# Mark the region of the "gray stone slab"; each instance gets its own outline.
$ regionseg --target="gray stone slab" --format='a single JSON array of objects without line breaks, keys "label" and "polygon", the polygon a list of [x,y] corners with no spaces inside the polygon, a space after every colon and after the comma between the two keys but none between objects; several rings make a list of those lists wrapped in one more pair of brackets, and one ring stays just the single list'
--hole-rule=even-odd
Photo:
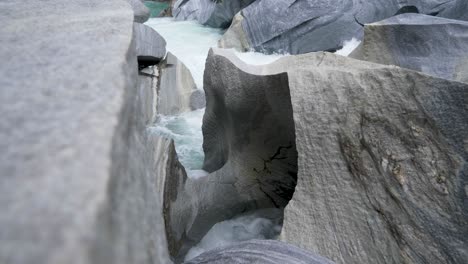
[{"label": "gray stone slab", "polygon": [[0,1],[0,16],[2,20],[0,33],[0,82],[0,148],[2,152],[0,160],[0,246],[0,263],[165,263],[169,263],[159,196],[156,187],[155,160],[159,159],[157,139],[144,134],[146,123],[152,119],[153,113],[145,113],[154,107],[142,104],[150,97],[141,98],[142,94],[152,94],[147,85],[138,78],[135,45],[132,41],[133,11],[125,1],[72,1],[51,0],[47,1]]},{"label": "gray stone slab", "polygon": [[366,25],[363,43],[349,56],[354,58],[382,64],[394,65],[422,72],[431,75],[447,79],[468,82],[468,73],[466,70],[468,66],[468,22],[418,14],[403,14],[382,21]]}]

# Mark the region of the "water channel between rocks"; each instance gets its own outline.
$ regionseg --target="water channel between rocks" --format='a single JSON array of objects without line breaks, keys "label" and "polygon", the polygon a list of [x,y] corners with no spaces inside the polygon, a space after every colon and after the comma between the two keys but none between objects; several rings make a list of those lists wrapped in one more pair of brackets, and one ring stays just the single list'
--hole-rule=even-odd
[{"label": "water channel between rocks", "polygon": [[[145,23],[150,26],[166,39],[167,45],[166,49],[173,54],[186,65],[191,72],[198,89],[203,89],[203,76],[206,58],[211,47],[216,47],[224,31],[203,26],[193,21],[176,21],[171,18],[153,18]],[[281,229],[282,210],[274,208],[254,211],[214,225],[201,241],[188,252],[185,258],[187,260],[213,248],[251,239],[271,239],[276,237]],[[186,169],[189,177],[194,178],[205,176],[206,172],[201,170],[204,157],[202,146],[203,138],[201,129],[203,116],[205,108],[173,116],[159,116],[152,129],[153,132],[174,139],[179,159]],[[236,52],[237,57],[250,64],[268,64],[278,59],[283,55],[267,55],[255,52],[240,53]]]},{"label": "water channel between rocks", "polygon": [[[203,75],[205,67],[205,62],[210,48],[216,46],[223,33],[223,30],[203,26],[194,21],[176,21],[171,18],[153,18],[145,23],[163,36],[167,43],[166,49],[184,63],[191,72],[198,89],[203,89]],[[253,239],[275,239],[281,231],[282,209],[272,208],[253,211],[219,223],[215,224],[200,242],[188,251],[185,260],[191,259],[208,250],[238,242]],[[208,174],[201,169],[204,157],[202,146],[203,138],[201,127],[205,108],[173,116],[166,116],[160,115],[151,130],[155,133],[174,139],[179,159],[186,169],[188,177],[194,179]],[[278,54],[268,55],[256,52],[250,52],[242,53],[233,51],[239,58],[249,64],[259,65],[271,63],[283,56]],[[360,43],[354,40],[349,43],[348,47],[344,48],[339,53],[346,56]]]}]

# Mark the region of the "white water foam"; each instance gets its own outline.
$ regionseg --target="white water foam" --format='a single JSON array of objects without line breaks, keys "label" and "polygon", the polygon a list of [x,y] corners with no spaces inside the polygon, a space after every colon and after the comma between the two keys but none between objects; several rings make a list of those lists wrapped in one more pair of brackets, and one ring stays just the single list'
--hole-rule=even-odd
[{"label": "white water foam", "polygon": [[231,245],[235,243],[255,239],[276,239],[280,232],[282,225],[282,211],[279,209],[273,208],[271,209],[264,209],[251,212],[232,219],[220,222],[214,225],[197,245],[191,248],[185,257],[185,261],[189,260],[207,251],[220,247]]},{"label": "white water foam", "polygon": [[[160,115],[155,126],[151,127],[150,130],[154,132],[174,140],[176,151],[178,154],[179,160],[185,167],[190,177],[191,175],[190,170],[199,170],[201,169],[204,156],[201,143],[203,140],[202,132],[200,128],[204,112],[204,109],[201,109],[174,116],[166,116]],[[198,177],[201,173],[197,173]]]},{"label": "white water foam", "polygon": [[338,50],[334,53],[336,54],[344,56],[348,56],[358,47],[361,42],[361,41],[355,38],[350,39],[352,40],[348,40],[343,43],[343,48],[339,50]]}]

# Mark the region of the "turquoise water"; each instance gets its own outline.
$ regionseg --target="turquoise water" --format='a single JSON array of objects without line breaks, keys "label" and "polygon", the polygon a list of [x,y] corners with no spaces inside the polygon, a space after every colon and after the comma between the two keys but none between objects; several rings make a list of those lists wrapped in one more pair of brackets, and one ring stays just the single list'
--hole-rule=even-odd
[{"label": "turquoise water", "polygon": [[150,11],[150,17],[156,17],[165,9],[169,7],[169,4],[167,3],[156,2],[150,1],[145,1],[145,5]]}]

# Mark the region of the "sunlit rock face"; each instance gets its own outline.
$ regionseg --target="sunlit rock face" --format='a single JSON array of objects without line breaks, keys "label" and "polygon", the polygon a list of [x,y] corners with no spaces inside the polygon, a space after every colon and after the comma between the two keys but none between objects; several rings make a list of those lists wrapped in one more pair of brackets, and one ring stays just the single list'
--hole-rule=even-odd
[{"label": "sunlit rock face", "polygon": [[[467,219],[465,183],[467,176],[467,157],[466,147],[468,84],[438,78],[397,67],[370,63],[327,53],[311,53],[306,55],[285,57],[268,66],[254,67],[243,64],[226,51],[213,50],[207,62],[217,71],[206,71],[207,110],[204,122],[204,132],[207,136],[207,163],[225,165],[214,173],[220,179],[230,179],[242,199],[261,197],[261,189],[269,183],[257,181],[258,190],[246,188],[242,183],[255,180],[255,174],[244,168],[252,164],[250,153],[237,154],[235,149],[244,144],[260,144],[260,132],[257,140],[231,141],[246,138],[251,132],[262,128],[268,118],[258,119],[257,126],[250,127],[230,121],[243,113],[238,107],[243,106],[256,116],[251,104],[236,104],[237,98],[244,97],[248,103],[251,97],[257,97],[257,106],[261,109],[263,98],[259,97],[265,82],[272,93],[280,86],[289,91],[289,96],[280,97],[291,102],[291,108],[270,108],[279,115],[292,110],[298,171],[294,195],[286,207],[281,239],[329,258],[338,263],[425,263],[435,261],[439,263],[464,263],[468,258]],[[239,149],[259,154],[258,149],[247,145]],[[229,82],[237,83],[237,90],[229,90]],[[242,134],[236,133],[236,126],[245,126]],[[209,159],[210,148],[218,153]],[[236,166],[244,173],[229,173],[236,170]],[[217,79],[216,75],[225,76],[225,81]],[[241,77],[244,81],[240,84],[236,80]],[[210,78],[217,81],[210,85]],[[281,77],[274,82],[268,80]],[[215,106],[216,110],[208,109]]]},{"label": "sunlit rock face", "polygon": [[421,1],[379,0],[364,1],[356,0],[339,0],[335,1],[323,0],[258,0],[243,9],[238,15],[237,21],[241,20],[241,26],[237,23],[233,23],[232,28],[226,32],[226,38],[223,38],[221,46],[243,50],[254,49],[269,52],[286,52],[292,54],[300,54],[315,51],[332,51],[340,49],[344,42],[353,38],[361,39],[363,35],[363,25],[382,20],[403,12],[417,12],[455,19],[466,19],[468,8],[467,2],[463,0],[454,1],[436,0]]},{"label": "sunlit rock face", "polygon": [[183,263],[188,264],[196,264],[200,263],[213,264],[223,264],[227,263],[238,264],[252,263],[263,264],[274,264],[278,263],[291,264],[301,264],[305,263],[310,264],[334,264],[332,261],[307,251],[283,242],[272,240],[251,240],[251,241],[239,243],[225,247],[221,247],[205,253],[196,258]]},{"label": "sunlit rock face", "polygon": [[365,25],[365,34],[363,42],[359,48],[352,53],[351,57],[358,59],[389,65],[394,65],[419,71],[431,75],[447,79],[468,82],[468,22],[418,14],[404,14],[371,24]]}]

